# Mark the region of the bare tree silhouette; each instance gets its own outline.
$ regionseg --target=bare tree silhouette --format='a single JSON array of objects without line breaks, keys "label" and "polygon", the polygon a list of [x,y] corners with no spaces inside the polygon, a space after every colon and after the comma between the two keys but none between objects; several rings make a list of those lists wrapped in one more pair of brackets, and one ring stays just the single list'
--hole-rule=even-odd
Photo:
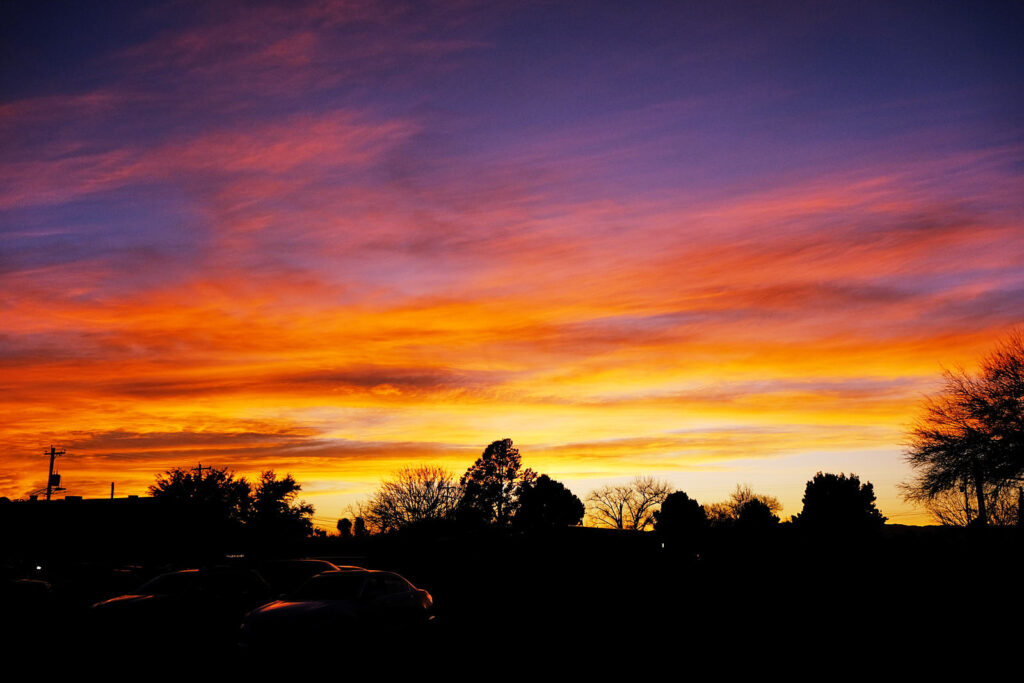
[{"label": "bare tree silhouette", "polygon": [[764,504],[767,509],[773,514],[779,513],[782,509],[782,505],[778,499],[770,495],[755,493],[749,484],[737,484],[736,488],[731,494],[727,504],[730,509],[734,519],[738,519],[741,511],[747,503],[756,500]]},{"label": "bare tree silhouette", "polygon": [[638,476],[630,482],[622,485],[608,485],[594,490],[587,497],[587,516],[594,525],[617,529],[646,530],[654,525],[654,514],[665,499],[673,490],[670,484],[649,476]]},{"label": "bare tree silhouette", "polygon": [[397,471],[382,483],[363,508],[363,515],[371,526],[382,532],[394,531],[424,522],[449,519],[453,517],[461,497],[461,488],[456,481],[453,474],[441,467],[428,465],[416,467],[407,467]]}]

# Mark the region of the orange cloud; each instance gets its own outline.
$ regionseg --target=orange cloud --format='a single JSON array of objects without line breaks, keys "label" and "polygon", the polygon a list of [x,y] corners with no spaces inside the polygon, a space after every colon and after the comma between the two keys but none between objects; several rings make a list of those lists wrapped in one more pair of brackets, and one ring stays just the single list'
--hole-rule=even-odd
[{"label": "orange cloud", "polygon": [[[5,236],[0,262],[0,406],[4,411],[0,493],[17,496],[39,486],[44,470],[41,453],[52,441],[70,451],[60,464],[71,492],[102,496],[113,478],[122,493],[143,493],[158,471],[199,460],[253,474],[263,467],[292,472],[315,497],[322,517],[337,516],[392,468],[424,460],[463,470],[493,438],[514,437],[532,467],[572,480],[580,495],[593,483],[650,471],[685,480],[706,471],[740,479],[750,462],[793,478],[775,493],[795,506],[812,457],[820,470],[864,461],[863,478],[884,480],[894,510],[901,434],[944,364],[969,363],[1022,317],[1019,144],[988,140],[972,125],[900,125],[869,136],[834,134],[826,145],[760,129],[820,124],[792,105],[806,84],[753,81],[723,92],[711,85],[686,98],[674,80],[660,99],[636,101],[631,81],[593,93],[544,75],[494,81],[504,19],[483,11],[353,2],[254,7],[210,6],[88,63],[97,74],[77,91],[39,92],[0,103],[0,218]],[[831,112],[845,121],[942,103],[942,97]],[[749,58],[763,48],[737,41],[710,54]],[[563,89],[575,94],[551,108],[544,98]],[[780,111],[765,120],[735,110]],[[607,109],[580,104],[597,99],[616,102]],[[647,74],[640,61],[619,67]]]}]

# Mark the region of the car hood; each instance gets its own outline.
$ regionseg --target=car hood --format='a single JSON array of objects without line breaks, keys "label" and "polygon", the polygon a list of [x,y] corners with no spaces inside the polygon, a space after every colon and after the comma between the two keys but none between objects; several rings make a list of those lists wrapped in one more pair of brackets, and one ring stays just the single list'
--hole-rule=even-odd
[{"label": "car hood", "polygon": [[357,611],[353,601],[315,601],[311,600],[303,601],[277,600],[256,609],[250,614],[250,618],[273,619],[301,618],[319,615],[354,616]]},{"label": "car hood", "polygon": [[159,596],[151,595],[129,594],[116,597],[93,604],[93,608],[99,608],[103,609],[110,608],[114,609],[124,607],[150,602],[157,599]]},{"label": "car hood", "polygon": [[354,626],[358,621],[357,609],[351,601],[298,601],[278,600],[258,608],[250,613],[245,620],[242,627],[243,633],[252,636],[275,634],[294,637],[300,634],[311,634],[329,632],[339,628],[348,628]]}]

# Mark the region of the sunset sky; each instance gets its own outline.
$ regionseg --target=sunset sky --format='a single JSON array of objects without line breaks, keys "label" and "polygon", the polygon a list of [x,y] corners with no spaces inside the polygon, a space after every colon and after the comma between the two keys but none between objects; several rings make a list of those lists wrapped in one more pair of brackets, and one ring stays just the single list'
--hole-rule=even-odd
[{"label": "sunset sky", "polygon": [[70,495],[144,494],[158,472],[177,465],[225,465],[250,478],[265,469],[293,473],[327,527],[390,472],[406,464],[439,463],[461,474],[493,439],[513,438],[527,465],[566,483],[577,495],[642,473],[663,477],[701,502],[722,501],[739,482],[782,499],[785,517],[798,512],[804,485],[818,470],[855,473],[875,484],[879,507],[892,522],[925,523],[927,516],[902,501],[897,484],[911,475],[902,457],[904,434],[945,367],[971,366],[1024,316],[1024,5],[1013,2],[6,2],[0,12],[0,494],[16,499],[45,484],[49,444],[68,450],[58,464]]}]

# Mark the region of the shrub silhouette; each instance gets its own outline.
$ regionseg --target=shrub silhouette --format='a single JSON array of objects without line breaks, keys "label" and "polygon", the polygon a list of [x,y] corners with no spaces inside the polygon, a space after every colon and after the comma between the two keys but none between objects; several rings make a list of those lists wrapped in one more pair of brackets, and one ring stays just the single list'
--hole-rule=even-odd
[{"label": "shrub silhouette", "polygon": [[744,531],[757,532],[772,528],[780,522],[779,518],[774,514],[769,504],[757,498],[753,498],[743,503],[739,508],[736,520],[736,527]]},{"label": "shrub silhouette", "polygon": [[340,537],[344,539],[350,539],[353,535],[353,522],[348,518],[340,518],[337,523],[337,527]]},{"label": "shrub silhouette", "polygon": [[879,529],[887,519],[875,508],[875,496],[871,482],[862,485],[858,477],[853,474],[849,476],[818,472],[812,480],[807,482],[803,499],[803,508],[800,514],[793,516],[793,523],[804,529],[820,531],[863,531]]},{"label": "shrub silhouette", "polygon": [[695,500],[690,498],[685,492],[677,491],[667,495],[659,510],[654,513],[654,528],[665,544],[666,549],[691,549],[696,546],[708,524],[705,509]]},{"label": "shrub silhouette", "polygon": [[585,509],[583,502],[562,484],[546,475],[541,475],[533,482],[523,484],[519,497],[519,508],[513,520],[513,526],[522,529],[537,529],[579,525],[584,515]]}]

